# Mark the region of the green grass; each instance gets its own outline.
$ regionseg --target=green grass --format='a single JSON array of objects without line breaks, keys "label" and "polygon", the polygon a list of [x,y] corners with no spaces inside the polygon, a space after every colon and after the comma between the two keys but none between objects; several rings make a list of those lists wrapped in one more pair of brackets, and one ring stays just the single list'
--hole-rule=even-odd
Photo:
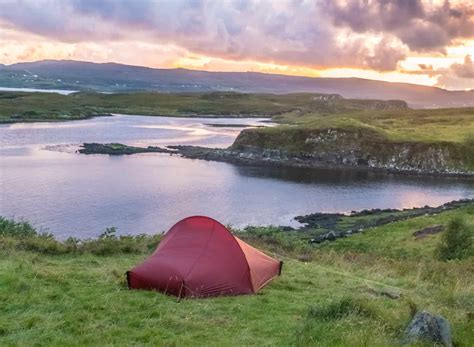
[{"label": "green grass", "polygon": [[[474,227],[474,204],[433,216],[425,216],[370,229],[361,234],[315,247],[299,241],[294,235],[275,228],[258,228],[247,233],[239,232],[247,241],[284,260],[283,275],[272,282],[258,295],[180,301],[154,292],[126,290],[124,272],[147,257],[158,240],[142,237],[138,247],[115,247],[132,240],[116,238],[110,230],[98,240],[90,240],[87,247],[80,244],[75,248],[33,247],[20,240],[39,236],[24,231],[27,226],[3,220],[0,224],[0,266],[0,345],[179,345],[211,345],[220,346],[239,345],[390,346],[400,338],[414,311],[424,309],[444,315],[451,323],[456,346],[469,346],[474,337],[474,258],[444,262],[435,259],[433,251],[441,235],[430,235],[417,241],[411,234],[417,229],[435,224],[446,224],[453,217],[462,215],[470,227]],[[388,291],[401,294],[400,299],[391,299],[383,294]],[[98,252],[93,243],[100,243],[110,252]]]},{"label": "green grass", "polygon": [[92,116],[113,113],[160,116],[231,116],[235,117],[270,116],[298,114],[306,114],[310,112],[321,112],[333,114],[371,109],[375,110],[387,107],[406,108],[406,103],[399,101],[355,100],[349,100],[336,96],[331,101],[318,99],[324,95],[318,94],[287,94],[283,95],[265,94],[249,94],[226,92],[196,93],[166,93],[146,92],[107,94],[82,92],[65,95],[50,93],[0,92],[0,121],[5,122],[62,120],[86,118]]},{"label": "green grass", "polygon": [[470,203],[468,206],[435,215],[413,218],[395,223],[384,225],[347,238],[338,240],[338,242],[329,243],[322,246],[325,250],[332,250],[340,252],[355,251],[361,253],[367,253],[376,256],[380,256],[389,257],[397,259],[406,258],[427,259],[425,260],[433,259],[436,246],[441,238],[442,233],[428,236],[417,241],[412,233],[426,226],[439,225],[447,225],[451,218],[462,215],[467,217],[469,228],[474,231],[474,203]]},{"label": "green grass", "polygon": [[[276,119],[283,123],[300,126],[311,129],[324,129],[328,128],[345,129],[356,129],[360,128],[372,130],[392,141],[455,142],[461,143],[474,140],[474,108],[451,108],[449,109],[431,109],[427,110],[419,109],[392,109],[375,111],[371,110],[352,112],[339,112],[335,114],[329,114],[309,112],[303,115],[289,114],[279,116]],[[263,129],[260,131],[272,131],[269,129]]]},{"label": "green grass", "polygon": [[292,94],[279,96],[270,94],[245,94],[220,92],[208,93],[181,93],[177,94],[145,92],[120,94],[80,93],[65,95],[46,93],[0,92],[0,122],[65,120],[86,118],[90,116],[117,113],[144,115],[185,116],[248,116],[270,116],[291,111],[298,108],[305,107],[311,103],[314,94]]}]

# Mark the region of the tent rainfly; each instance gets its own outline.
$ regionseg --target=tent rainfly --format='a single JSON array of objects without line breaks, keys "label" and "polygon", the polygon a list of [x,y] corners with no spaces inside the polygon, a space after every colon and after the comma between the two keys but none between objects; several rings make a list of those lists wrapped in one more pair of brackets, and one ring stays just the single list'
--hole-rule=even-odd
[{"label": "tent rainfly", "polygon": [[172,227],[166,234],[153,254],[141,264],[126,273],[129,289],[137,289],[154,290],[180,297],[206,297],[228,295],[251,294],[257,292],[275,277],[281,274],[281,269],[283,263],[270,257],[234,236],[226,227],[212,218],[201,216],[194,216],[183,219]]}]

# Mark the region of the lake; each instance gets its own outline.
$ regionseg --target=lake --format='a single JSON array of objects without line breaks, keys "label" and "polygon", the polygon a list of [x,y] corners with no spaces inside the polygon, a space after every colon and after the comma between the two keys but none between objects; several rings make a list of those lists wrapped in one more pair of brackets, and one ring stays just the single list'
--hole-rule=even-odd
[{"label": "lake", "polygon": [[24,92],[32,92],[51,93],[55,93],[64,95],[68,95],[78,91],[70,90],[51,89],[47,89],[27,88],[16,88],[4,87],[0,87],[0,91],[6,91],[13,92],[11,91]]},{"label": "lake", "polygon": [[[181,218],[192,215],[209,215],[224,223],[241,227],[247,225],[297,225],[293,218],[298,215],[316,212],[348,212],[355,210],[374,208],[405,208],[428,205],[435,206],[455,199],[474,198],[474,180],[397,176],[347,170],[334,170],[240,166],[226,163],[192,160],[166,154],[152,153],[123,156],[80,155],[75,152],[82,142],[119,142],[131,145],[160,145],[184,144],[223,147],[229,146],[242,129],[239,125],[269,125],[261,119],[240,119],[178,118],[116,115],[85,120],[59,123],[22,123],[0,126],[0,215],[28,220],[37,227],[52,232],[59,238],[71,236],[83,238],[98,236],[105,228],[115,226],[121,234],[155,233],[165,231]],[[236,127],[220,127],[215,124],[234,124]]]}]

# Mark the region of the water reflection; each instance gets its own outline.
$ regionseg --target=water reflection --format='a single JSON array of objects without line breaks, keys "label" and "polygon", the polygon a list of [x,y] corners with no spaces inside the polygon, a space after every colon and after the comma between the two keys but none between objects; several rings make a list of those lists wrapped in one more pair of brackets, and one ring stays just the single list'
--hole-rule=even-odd
[{"label": "water reflection", "polygon": [[316,184],[341,185],[347,184],[351,185],[358,184],[395,183],[408,183],[425,186],[434,187],[444,186],[448,188],[454,186],[465,186],[466,189],[472,188],[474,182],[472,178],[454,177],[435,177],[416,175],[388,174],[380,172],[354,169],[332,168],[311,168],[283,167],[279,166],[267,167],[243,165],[236,165],[236,170],[239,175],[281,180]]}]

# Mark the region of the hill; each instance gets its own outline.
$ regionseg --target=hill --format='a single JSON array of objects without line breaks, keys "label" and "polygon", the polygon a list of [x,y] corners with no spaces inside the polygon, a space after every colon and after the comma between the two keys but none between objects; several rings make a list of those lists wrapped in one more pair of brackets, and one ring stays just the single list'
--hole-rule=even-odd
[{"label": "hill", "polygon": [[212,156],[228,161],[269,164],[316,167],[324,166],[340,166],[379,169],[392,172],[443,174],[464,174],[470,176],[474,175],[474,108],[455,108],[451,109],[422,110],[404,109],[387,109],[375,111],[368,109],[337,112],[333,113],[314,111],[303,113],[290,112],[272,118],[283,125],[266,128],[244,129],[229,149],[216,151]]},{"label": "hill", "polygon": [[315,93],[338,94],[346,98],[369,99],[397,99],[406,100],[411,107],[451,107],[474,106],[474,91],[448,91],[440,88],[404,83],[394,83],[356,78],[314,78],[250,72],[215,72],[181,69],[158,69],[112,63],[99,64],[90,62],[45,60],[36,62],[14,64],[0,68],[0,86],[5,87],[41,88],[52,89],[89,90],[105,92],[148,91],[175,92],[193,92],[226,91],[261,93]]}]

